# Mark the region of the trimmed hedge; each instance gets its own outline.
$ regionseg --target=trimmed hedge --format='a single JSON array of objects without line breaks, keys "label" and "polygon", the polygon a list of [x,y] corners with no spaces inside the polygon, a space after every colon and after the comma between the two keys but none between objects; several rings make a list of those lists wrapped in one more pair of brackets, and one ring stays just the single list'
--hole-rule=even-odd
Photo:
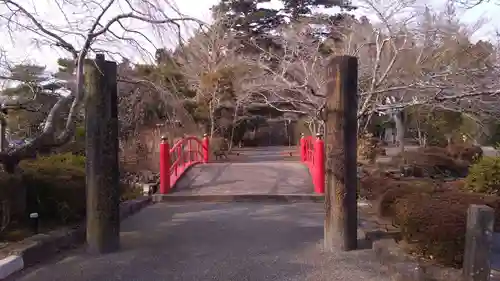
[{"label": "trimmed hedge", "polygon": [[464,190],[475,192],[483,193],[487,194],[500,195],[500,157],[483,157],[480,161],[470,167],[469,173],[466,179],[466,185],[464,186]]},{"label": "trimmed hedge", "polygon": [[480,160],[483,156],[483,152],[482,147],[468,144],[461,143],[463,144],[452,144],[447,147],[448,153],[452,158],[458,159],[469,162],[470,163],[474,163]]},{"label": "trimmed hedge", "polygon": [[228,140],[221,137],[214,137],[210,139],[209,145],[210,147],[209,148],[210,152],[225,151],[226,151],[229,149],[229,145]]},{"label": "trimmed hedge", "polygon": [[453,144],[446,147],[430,147],[420,148],[414,151],[407,151],[393,158],[391,162],[392,165],[400,167],[405,167],[407,174],[417,177],[445,177],[449,176],[456,177],[463,177],[467,176],[469,167],[478,161],[482,158],[483,152],[480,147],[466,144]]},{"label": "trimmed hedge", "polygon": [[[406,152],[392,159],[393,165],[411,169],[413,178],[400,178],[381,173],[373,173],[360,179],[360,193],[373,202],[377,212],[378,216],[391,220],[401,231],[401,237],[411,251],[419,256],[434,260],[441,264],[458,267],[462,266],[465,238],[467,209],[472,204],[481,204],[491,206],[496,212],[495,232],[500,230],[500,157],[483,157],[481,148],[464,144],[446,146],[445,148],[431,147]],[[453,181],[434,180],[430,177],[453,176],[461,178]]]},{"label": "trimmed hedge", "polygon": [[427,151],[423,149],[422,150],[412,151],[407,151],[402,154],[399,165],[408,167],[411,171],[411,175],[418,177],[434,177],[447,176],[462,177],[466,176],[470,163],[465,161],[453,158],[442,151]]},{"label": "trimmed hedge", "polygon": [[459,180],[452,182],[443,182],[426,179],[397,179],[378,175],[362,178],[360,182],[360,192],[368,194],[367,199],[372,201],[378,216],[392,221],[394,225],[400,228],[401,237],[414,253],[425,258],[434,260],[444,265],[460,267],[463,260],[467,210],[470,204],[483,204],[492,207],[496,213],[495,231],[500,231],[500,197],[477,193],[465,192],[460,191],[460,187],[464,185],[464,181]]},{"label": "trimmed hedge", "polygon": [[[42,224],[54,225],[69,224],[79,222],[85,218],[86,210],[85,157],[68,153],[39,157],[35,160],[24,161],[20,162],[20,173],[13,175],[2,172],[0,176],[0,202],[2,206],[0,214],[5,223],[0,226],[8,231],[9,224],[17,227],[26,223],[31,212],[38,212]],[[122,200],[132,199],[141,195],[142,190],[133,188],[121,183],[122,195]]]},{"label": "trimmed hedge", "polygon": [[358,138],[358,145],[357,154],[358,160],[365,160],[371,163],[375,163],[377,156],[386,156],[386,150],[380,146],[383,145],[380,139],[376,138],[371,134],[365,134]]},{"label": "trimmed hedge", "polygon": [[408,190],[414,190],[411,188],[422,188],[427,190],[430,189],[434,190],[442,186],[437,182],[431,179],[423,178],[394,178],[389,175],[385,174],[372,174],[361,178],[359,182],[359,189],[360,197],[365,198],[370,201],[374,201],[378,200],[382,196],[389,190],[397,189]]},{"label": "trimmed hedge", "polygon": [[466,210],[460,205],[451,205],[445,206],[441,200],[432,199],[432,195],[426,194],[419,194],[401,198],[396,201],[394,209],[396,210],[394,221],[400,228],[402,237],[404,241],[411,245],[416,254],[435,260],[444,265],[459,266],[463,258]]},{"label": "trimmed hedge", "polygon": [[467,214],[467,210],[470,204],[483,204],[494,208],[497,214],[496,231],[500,228],[500,197],[478,194],[455,192],[438,192],[434,193],[424,193],[412,194],[398,198],[393,205],[394,212],[394,222],[400,228],[403,239],[412,246],[416,254],[435,260],[442,264],[452,266],[460,267],[463,260],[463,253],[465,245],[465,238]]},{"label": "trimmed hedge", "polygon": [[[85,188],[85,157],[67,153],[41,157],[31,161],[23,161],[20,166],[22,170],[20,185],[26,190],[27,198],[27,212],[38,211],[41,218],[52,220],[64,223],[72,222],[82,220],[85,215],[85,197],[86,193]],[[33,208],[39,210],[29,210]]]},{"label": "trimmed hedge", "polygon": [[430,181],[420,181],[415,180],[411,181],[394,181],[395,183],[388,189],[376,200],[375,204],[378,216],[385,218],[392,218],[396,214],[395,203],[401,198],[414,197],[412,196],[423,194],[430,194],[438,191],[440,186]]}]

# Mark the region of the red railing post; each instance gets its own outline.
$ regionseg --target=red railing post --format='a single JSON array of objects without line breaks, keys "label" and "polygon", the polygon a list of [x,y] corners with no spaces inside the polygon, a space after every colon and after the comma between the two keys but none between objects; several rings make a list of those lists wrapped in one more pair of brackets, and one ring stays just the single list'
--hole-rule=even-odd
[{"label": "red railing post", "polygon": [[192,153],[192,143],[191,139],[189,140],[188,141],[188,161],[190,164],[193,160]]},{"label": "red railing post", "polygon": [[305,157],[306,152],[305,137],[304,133],[301,133],[300,144],[300,157],[302,162],[305,162],[306,160],[306,155]]},{"label": "red railing post", "polygon": [[313,169],[314,177],[313,181],[315,189],[315,192],[320,194],[324,193],[325,189],[325,160],[324,141],[321,139],[322,135],[318,133],[316,136],[316,140],[314,144],[314,157],[313,155],[314,163],[314,171]]},{"label": "red railing post", "polygon": [[166,137],[162,135],[161,139],[160,150],[160,193],[163,194],[167,194],[170,188],[170,157],[169,150],[170,150],[168,142]]},{"label": "red railing post", "polygon": [[189,164],[188,155],[186,150],[187,148],[186,144],[189,143],[189,140],[187,140],[188,136],[187,134],[183,134],[183,144],[180,149],[181,149],[182,157],[183,167],[184,167]]},{"label": "red railing post", "polygon": [[202,143],[203,161],[204,163],[208,163],[209,159],[209,152],[210,154],[209,147],[209,139],[208,134],[204,134],[203,137]]}]

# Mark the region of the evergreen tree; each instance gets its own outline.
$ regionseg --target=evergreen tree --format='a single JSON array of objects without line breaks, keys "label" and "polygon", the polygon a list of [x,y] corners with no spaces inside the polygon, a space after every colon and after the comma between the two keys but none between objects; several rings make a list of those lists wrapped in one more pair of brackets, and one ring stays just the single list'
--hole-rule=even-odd
[{"label": "evergreen tree", "polygon": [[[222,14],[227,21],[227,28],[230,28],[237,33],[243,43],[254,42],[265,48],[279,47],[274,45],[270,39],[274,36],[276,29],[282,25],[299,21],[308,21],[312,23],[319,24],[326,22],[334,23],[342,19],[343,16],[334,15],[318,14],[314,13],[314,9],[319,8],[327,8],[338,7],[342,10],[350,10],[355,9],[349,1],[337,0],[281,0],[281,8],[266,8],[264,4],[270,3],[270,0],[223,0],[211,9],[216,19]],[[331,31],[326,31],[318,29],[319,35],[328,35]]]}]

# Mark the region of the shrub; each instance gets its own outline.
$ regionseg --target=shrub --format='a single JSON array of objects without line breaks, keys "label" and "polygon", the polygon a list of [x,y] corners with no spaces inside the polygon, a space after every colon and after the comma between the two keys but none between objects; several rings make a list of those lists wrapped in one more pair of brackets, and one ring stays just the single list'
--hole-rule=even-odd
[{"label": "shrub", "polygon": [[[86,211],[86,200],[85,157],[69,153],[38,157],[36,160],[22,161],[20,166],[22,171],[19,177],[3,174],[5,181],[0,176],[0,185],[2,190],[7,181],[14,182],[19,190],[23,190],[27,197],[24,218],[28,213],[37,211],[43,221],[49,221],[57,223],[68,223],[80,221],[84,218]],[[120,186],[122,196],[122,200],[134,199],[140,195],[141,190],[122,183]]]},{"label": "shrub", "polygon": [[142,196],[143,194],[143,190],[139,188],[137,188],[132,185],[124,183],[121,183],[120,186],[121,196],[120,201],[124,201],[136,199]]},{"label": "shrub", "polygon": [[483,154],[483,149],[479,146],[472,145],[470,144],[463,143],[459,144],[452,144],[447,147],[448,152],[451,157],[472,163],[474,163],[478,161],[482,158]]},{"label": "shrub", "polygon": [[443,183],[442,187],[444,190],[451,191],[460,191],[464,189],[466,183],[464,179],[456,179],[458,180],[451,181],[447,181]]},{"label": "shrub", "polygon": [[381,175],[373,174],[375,175],[370,175],[363,177],[359,180],[359,196],[368,200],[374,200],[384,193],[386,191],[391,188],[393,183],[393,179],[385,175]]},{"label": "shrub", "polygon": [[375,205],[377,212],[378,216],[385,218],[392,218],[395,214],[395,204],[399,198],[413,198],[422,194],[430,194],[438,191],[440,185],[431,181],[423,180],[405,180],[403,181],[394,181],[389,187],[377,200]]},{"label": "shrub", "polygon": [[56,154],[49,156],[40,157],[35,160],[21,162],[22,174],[22,185],[28,196],[27,212],[37,211],[43,220],[47,220],[66,223],[83,219],[85,212],[86,203],[85,198],[86,193],[85,186],[85,157],[68,153],[64,154]]},{"label": "shrub", "polygon": [[73,153],[64,153],[60,154],[53,154],[49,156],[39,156],[36,160],[26,161],[21,165],[23,169],[35,166],[56,166],[59,168],[66,166],[77,167],[83,169],[85,169],[86,160],[85,156],[72,154]]},{"label": "shrub", "polygon": [[500,209],[500,197],[477,194],[458,192],[445,192],[425,193],[420,193],[407,196],[403,196],[397,199],[394,205],[394,221],[400,228],[402,237],[413,249],[418,254],[425,257],[433,259],[445,265],[458,266],[462,265],[466,226],[466,220],[467,210],[470,204],[484,204],[490,206],[496,210],[498,222],[494,225],[500,226],[500,216],[498,216]]},{"label": "shrub", "polygon": [[443,147],[431,146],[427,146],[429,147],[421,147],[417,149],[417,152],[421,154],[437,154],[449,156],[451,157],[449,150]]},{"label": "shrub", "polygon": [[[12,175],[4,172],[0,173],[0,239],[15,240],[24,238],[27,233],[23,232],[30,213],[35,212],[39,213],[42,225],[49,226],[80,222],[84,219],[86,212],[86,200],[85,157],[69,153],[41,156],[34,160],[25,160],[20,163],[20,173]],[[121,201],[139,197],[142,191],[129,185],[121,184]]]},{"label": "shrub", "polygon": [[229,145],[227,140],[221,137],[214,137],[210,139],[209,147],[210,145],[210,152],[221,151],[226,151],[229,149]]},{"label": "shrub", "polygon": [[466,184],[464,189],[474,192],[489,194],[500,195],[500,157],[483,157],[480,161],[472,165],[469,170],[469,173],[466,179]]},{"label": "shrub", "polygon": [[55,149],[55,152],[63,154],[68,153],[84,156],[85,154],[85,131],[84,126],[77,126],[75,130],[75,134],[74,137],[71,141],[60,147]]},{"label": "shrub", "polygon": [[358,138],[358,150],[357,148],[358,155],[358,159],[362,160],[366,160],[370,162],[370,163],[374,163],[375,162],[378,150],[378,144],[377,140],[373,138],[372,134],[366,134]]},{"label": "shrub", "polygon": [[410,170],[412,175],[418,177],[452,176],[455,177],[465,177],[467,174],[469,163],[465,161],[452,158],[446,150],[439,148],[427,148],[425,149],[421,149],[414,151],[406,151],[397,157],[393,158],[393,163],[401,166],[405,166]]},{"label": "shrub", "polygon": [[447,265],[456,266],[460,266],[463,256],[466,209],[461,205],[446,205],[439,200],[433,200],[429,194],[421,194],[411,197],[401,198],[397,200],[395,207],[396,213],[394,220],[400,229],[403,240],[410,244],[415,252],[420,255],[425,257],[434,259],[443,264]]},{"label": "shrub", "polygon": [[16,221],[25,217],[26,203],[26,195],[25,190],[22,186],[21,181],[21,177],[17,175],[10,175],[6,173],[1,173],[0,176],[0,232],[4,230],[12,221]]}]

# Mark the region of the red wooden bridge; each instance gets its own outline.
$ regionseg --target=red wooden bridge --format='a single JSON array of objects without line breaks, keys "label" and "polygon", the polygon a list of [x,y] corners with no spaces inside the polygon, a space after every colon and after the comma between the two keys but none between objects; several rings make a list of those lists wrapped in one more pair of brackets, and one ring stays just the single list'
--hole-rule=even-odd
[{"label": "red wooden bridge", "polygon": [[[160,173],[159,198],[174,200],[172,197],[180,198],[179,195],[243,195],[247,194],[255,196],[270,197],[280,195],[290,195],[323,194],[325,189],[324,144],[320,134],[315,137],[309,136],[302,136],[299,147],[268,147],[237,152],[244,157],[244,161],[239,160],[223,163],[210,163],[211,154],[209,137],[205,135],[202,139],[193,136],[185,137],[170,147],[166,139],[162,139],[160,147]],[[286,154],[298,156],[297,161],[282,161]]]}]

